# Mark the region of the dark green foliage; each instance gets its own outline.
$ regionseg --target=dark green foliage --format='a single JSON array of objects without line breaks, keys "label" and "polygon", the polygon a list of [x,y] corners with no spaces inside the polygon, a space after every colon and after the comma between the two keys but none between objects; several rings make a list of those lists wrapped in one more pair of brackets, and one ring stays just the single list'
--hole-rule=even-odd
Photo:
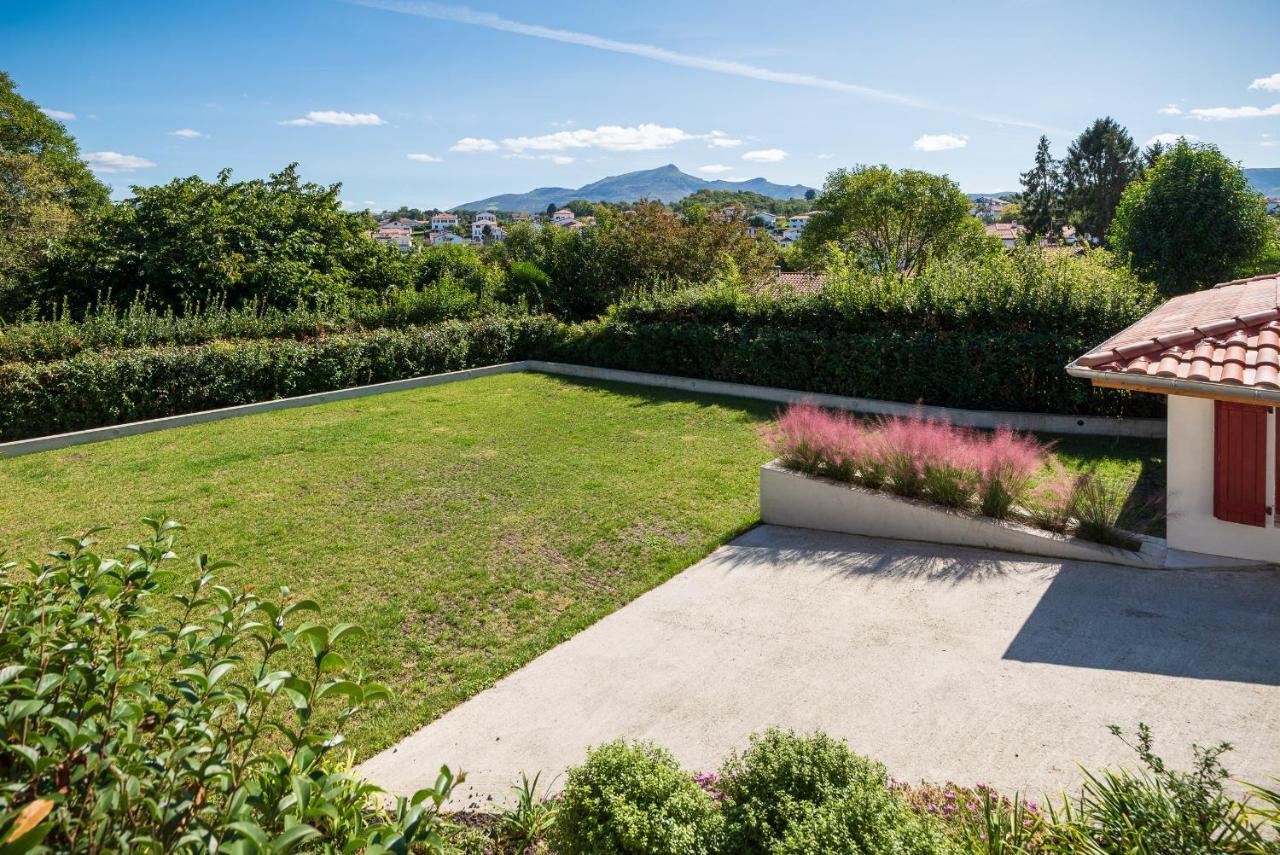
[{"label": "dark green foliage", "polygon": [[1266,214],[1265,200],[1251,188],[1241,169],[1211,144],[1193,144],[1182,139],[1161,155],[1156,163],[1124,192],[1111,230],[1110,244],[1138,275],[1157,284],[1165,294],[1176,295],[1226,281],[1248,271],[1266,248],[1273,229]]},{"label": "dark green foliage", "polygon": [[1065,198],[1068,220],[1080,235],[1100,244],[1104,242],[1124,190],[1139,173],[1138,150],[1127,130],[1109,117],[1097,120],[1073,141],[1062,164]]},{"label": "dark green foliage", "polygon": [[648,742],[628,744],[620,740],[591,749],[584,764],[569,770],[551,842],[560,855],[699,855],[719,852],[723,821],[710,796],[681,768],[667,750]]},{"label": "dark green foliage", "polygon": [[752,736],[746,752],[730,755],[720,774],[720,787],[726,799],[724,810],[729,851],[751,855],[777,852],[926,853],[946,851],[941,834],[928,828],[893,794],[885,767],[853,753],[845,743],[820,732],[804,735],[775,728]]},{"label": "dark green foliage", "polygon": [[343,212],[338,205],[339,185],[325,186],[301,182],[295,163],[265,180],[232,181],[230,170],[223,170],[215,183],[194,176],[151,187],[135,187],[132,199],[111,207],[98,229],[86,230],[68,254],[50,267],[45,297],[68,295],[78,306],[90,302],[97,293],[109,291],[124,299],[147,289],[153,298],[175,308],[211,293],[222,293],[232,306],[255,300],[282,307],[347,292],[381,292],[405,283],[404,260],[398,250],[368,239],[374,221],[366,215]]},{"label": "dark green foliage", "polygon": [[1155,291],[1095,258],[1045,260],[1043,254],[1028,249],[1010,256],[939,263],[904,283],[894,276],[844,275],[821,294],[756,297],[721,288],[660,294],[620,304],[604,320],[575,326],[555,349],[560,360],[627,369],[898,401],[999,410],[1139,416],[1160,414],[1160,398],[1098,390],[1068,376],[1061,367],[1111,334],[1136,321],[1156,305]]},{"label": "dark green foliage", "polygon": [[235,405],[509,361],[541,346],[552,327],[542,320],[491,318],[473,321],[448,321],[430,326],[335,335],[302,341],[269,339],[240,342],[221,341],[194,347],[141,348],[125,351],[85,351],[69,359],[39,364],[0,364],[0,437],[6,440]]},{"label": "dark green foliage", "polygon": [[[152,533],[119,560],[96,554],[92,534],[65,538],[38,562],[0,564],[0,587],[5,629],[0,641],[0,834],[6,853],[28,851],[38,842],[54,852],[286,852],[298,848],[373,852],[443,851],[438,811],[455,780],[444,768],[435,786],[373,814],[367,802],[379,789],[344,771],[337,753],[348,721],[388,692],[349,669],[341,652],[360,631],[352,625],[317,623],[318,605],[281,590],[277,596],[260,596],[248,588],[235,592],[214,582],[214,573],[226,564],[198,556],[193,581],[174,585],[166,566],[172,559],[177,522],[147,518]],[[163,627],[150,600],[167,588],[176,604],[176,621]]]},{"label": "dark green foliage", "polygon": [[1058,163],[1052,157],[1047,136],[1042,135],[1038,143],[1034,168],[1020,175],[1023,189],[1021,207],[1021,224],[1026,228],[1029,239],[1050,237],[1056,240],[1060,237],[1062,225],[1062,181]]},{"label": "dark green foliage", "polygon": [[697,205],[707,210],[718,211],[730,206],[740,208],[746,214],[762,211],[784,216],[789,216],[808,212],[812,207],[816,193],[812,190],[806,191],[804,199],[780,199],[749,191],[714,190],[703,188],[671,204],[671,208],[679,213],[684,214]]},{"label": "dark green foliage", "polygon": [[142,298],[122,309],[108,302],[91,308],[78,318],[65,309],[52,319],[0,325],[0,363],[15,361],[41,362],[69,358],[80,351],[202,344],[218,339],[307,338],[334,333],[422,325],[447,319],[474,317],[484,308],[494,313],[503,307],[486,305],[448,276],[420,290],[398,289],[368,300],[338,298],[314,307],[304,305],[283,310],[253,302],[231,309],[221,302],[185,305],[181,311],[150,308]]}]

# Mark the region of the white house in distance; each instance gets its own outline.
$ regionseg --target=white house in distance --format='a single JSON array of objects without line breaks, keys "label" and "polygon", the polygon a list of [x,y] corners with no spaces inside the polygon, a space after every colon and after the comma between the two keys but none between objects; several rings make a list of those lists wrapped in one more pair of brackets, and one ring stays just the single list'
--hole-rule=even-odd
[{"label": "white house in distance", "polygon": [[460,221],[456,214],[448,212],[443,212],[432,215],[431,220],[431,231],[444,231],[458,226]]},{"label": "white house in distance", "polygon": [[1276,409],[1280,402],[1280,277],[1280,273],[1223,283],[1209,290],[1176,297],[1067,366],[1071,375],[1088,379],[1096,386],[1168,395],[1167,508],[1169,547],[1203,554],[1280,562],[1280,527],[1277,523],[1278,483],[1280,479]]},{"label": "white house in distance", "polygon": [[471,226],[471,236],[473,240],[482,240],[487,237],[491,239],[504,239],[506,235],[505,231],[499,225],[495,214],[488,211],[476,213]]},{"label": "white house in distance", "polygon": [[372,233],[372,237],[377,241],[396,246],[402,251],[408,252],[412,246],[412,226],[407,223],[393,222],[379,224],[378,229]]},{"label": "white house in distance", "polygon": [[434,245],[447,244],[463,244],[467,241],[462,237],[451,231],[433,231],[429,233],[429,242]]},{"label": "white house in distance", "polygon": [[554,212],[552,219],[553,224],[558,225],[562,225],[575,220],[575,216],[571,210],[567,209],[561,209]]},{"label": "white house in distance", "polygon": [[767,227],[773,227],[778,219],[773,213],[765,211],[758,211],[750,214],[748,219],[754,221],[758,221],[763,225]]}]

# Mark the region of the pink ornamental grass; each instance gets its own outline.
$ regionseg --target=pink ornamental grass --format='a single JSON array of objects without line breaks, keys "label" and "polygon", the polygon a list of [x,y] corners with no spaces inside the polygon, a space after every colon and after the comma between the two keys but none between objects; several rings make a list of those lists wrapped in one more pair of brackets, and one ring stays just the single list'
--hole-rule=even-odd
[{"label": "pink ornamental grass", "polygon": [[1015,432],[1006,426],[1002,426],[974,446],[979,480],[980,509],[983,514],[999,519],[1007,518],[1014,504],[1022,503],[1026,498],[1036,475],[1045,467],[1050,448],[1029,435]]}]

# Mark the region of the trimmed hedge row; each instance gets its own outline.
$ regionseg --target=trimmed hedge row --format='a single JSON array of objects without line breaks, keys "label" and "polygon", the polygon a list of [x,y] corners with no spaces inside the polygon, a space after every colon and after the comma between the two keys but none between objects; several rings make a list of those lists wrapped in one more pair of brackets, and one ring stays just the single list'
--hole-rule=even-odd
[{"label": "trimmed hedge row", "polygon": [[835,394],[965,408],[1112,416],[1160,416],[1164,403],[1160,397],[1099,390],[1068,376],[1061,367],[1094,343],[1093,338],[1025,331],[998,333],[926,329],[836,334],[765,326],[678,322],[634,324],[613,320],[566,325],[541,317],[454,320],[428,326],[335,335],[303,340],[220,341],[200,346],[83,352],[65,361],[0,364],[0,440],[18,439],[531,358]]},{"label": "trimmed hedge row", "polygon": [[447,321],[430,326],[337,335],[306,340],[221,341],[201,346],[82,352],[67,360],[36,364],[11,363],[0,366],[0,439],[11,440],[381,382],[520,359],[554,327],[548,320],[494,318],[471,321]]},{"label": "trimmed hedge row", "polygon": [[860,397],[972,409],[1134,417],[1163,415],[1164,402],[1162,397],[1096,389],[1066,374],[1063,366],[1095,344],[1098,337],[1029,331],[968,332],[931,329],[888,329],[875,333],[837,334],[750,324],[735,325],[692,322],[629,323],[609,319],[559,331],[552,358],[581,364]]}]

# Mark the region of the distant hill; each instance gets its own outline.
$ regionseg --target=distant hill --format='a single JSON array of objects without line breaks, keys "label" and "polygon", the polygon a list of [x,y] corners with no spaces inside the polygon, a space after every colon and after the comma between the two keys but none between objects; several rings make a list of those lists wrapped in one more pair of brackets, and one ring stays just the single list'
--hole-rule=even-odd
[{"label": "distant hill", "polygon": [[673,163],[653,169],[637,171],[608,177],[577,188],[548,187],[535,189],[528,192],[503,194],[457,205],[453,210],[544,211],[549,204],[562,205],[573,199],[601,202],[629,202],[644,199],[674,202],[702,189],[753,192],[776,199],[802,198],[810,188],[803,185],[778,185],[761,178],[742,181],[707,180],[682,172]]},{"label": "distant hill", "polygon": [[1257,191],[1270,198],[1280,197],[1280,166],[1271,168],[1245,168],[1243,172],[1250,183]]}]

